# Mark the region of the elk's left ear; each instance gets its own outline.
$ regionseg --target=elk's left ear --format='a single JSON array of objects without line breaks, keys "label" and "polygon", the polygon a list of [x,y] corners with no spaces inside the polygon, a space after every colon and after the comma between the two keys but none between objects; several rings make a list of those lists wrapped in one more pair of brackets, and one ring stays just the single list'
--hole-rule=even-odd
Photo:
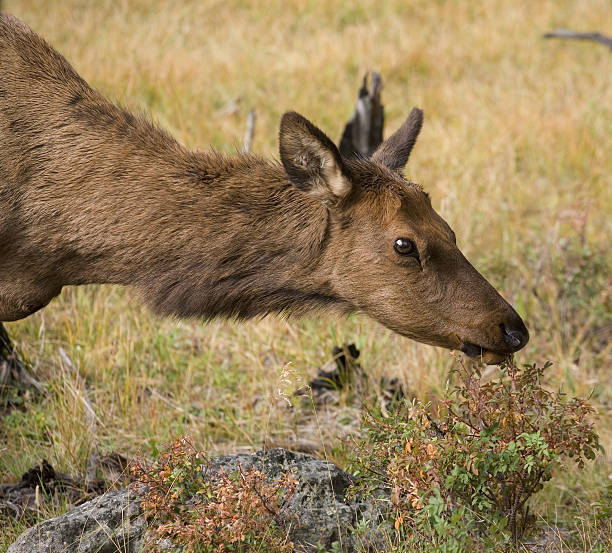
[{"label": "elk's left ear", "polygon": [[417,108],[413,108],[409,116],[402,126],[389,138],[381,144],[371,157],[372,160],[385,166],[394,171],[403,171],[422,126],[423,120],[423,111]]},{"label": "elk's left ear", "polygon": [[351,182],[347,175],[340,153],[334,143],[319,129],[302,116],[294,112],[287,112],[282,118],[280,128],[280,155],[282,163],[292,183],[301,190],[325,203],[332,204],[348,195],[351,190]]}]

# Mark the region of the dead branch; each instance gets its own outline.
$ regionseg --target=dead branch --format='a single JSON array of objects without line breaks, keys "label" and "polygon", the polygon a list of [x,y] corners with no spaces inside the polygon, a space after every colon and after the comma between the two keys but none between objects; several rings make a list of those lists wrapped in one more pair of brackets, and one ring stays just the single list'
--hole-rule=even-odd
[{"label": "dead branch", "polygon": [[544,38],[558,38],[565,39],[586,40],[596,42],[605,45],[612,51],[612,37],[610,37],[598,32],[577,32],[565,29],[556,29],[556,30],[548,32],[543,35]]}]

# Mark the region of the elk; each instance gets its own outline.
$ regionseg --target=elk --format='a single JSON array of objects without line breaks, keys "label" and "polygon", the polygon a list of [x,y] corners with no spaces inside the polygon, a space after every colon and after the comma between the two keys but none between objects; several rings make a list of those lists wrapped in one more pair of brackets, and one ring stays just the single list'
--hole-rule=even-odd
[{"label": "elk", "polygon": [[526,345],[529,332],[516,312],[461,254],[450,226],[436,213],[422,187],[401,176],[422,124],[423,113],[415,107],[403,125],[368,158],[345,159],[326,134],[296,112],[285,113],[280,124],[280,163],[252,155],[225,156],[215,152],[189,150],[145,118],[114,105],[86,83],[60,54],[17,18],[0,13],[0,321],[15,321],[40,310],[66,286],[105,282],[132,287],[154,311],[162,315],[208,319],[218,316],[245,318],[272,313],[306,314],[314,310],[363,312],[399,334],[424,343],[463,351],[495,364]]}]

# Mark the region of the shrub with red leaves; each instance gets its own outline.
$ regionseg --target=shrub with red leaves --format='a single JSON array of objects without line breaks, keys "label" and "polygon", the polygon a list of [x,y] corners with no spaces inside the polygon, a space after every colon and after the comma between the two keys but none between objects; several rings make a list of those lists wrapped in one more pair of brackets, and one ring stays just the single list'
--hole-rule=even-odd
[{"label": "shrub with red leaves", "polygon": [[291,553],[294,546],[288,538],[281,522],[284,505],[293,494],[297,483],[291,474],[285,475],[269,483],[261,471],[251,469],[244,471],[240,468],[235,474],[211,471],[210,461],[204,453],[196,450],[189,438],[184,437],[172,444],[154,464],[140,460],[133,464],[132,471],[143,488],[145,496],[142,507],[150,522],[151,533],[148,546],[150,551],[161,551],[160,541],[167,538],[175,545],[185,547],[185,553],[237,552],[242,553],[258,550],[274,553]]}]

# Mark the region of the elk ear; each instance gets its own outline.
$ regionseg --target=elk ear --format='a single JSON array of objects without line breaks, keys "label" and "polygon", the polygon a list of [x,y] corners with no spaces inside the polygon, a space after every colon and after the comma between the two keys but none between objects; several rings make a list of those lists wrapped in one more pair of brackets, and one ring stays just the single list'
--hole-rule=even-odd
[{"label": "elk ear", "polygon": [[326,203],[333,203],[347,196],[351,190],[351,182],[347,175],[340,153],[334,143],[319,129],[302,116],[294,112],[288,112],[283,115],[280,126],[280,155],[282,163],[291,181],[297,188]]},{"label": "elk ear", "polygon": [[394,134],[381,144],[371,157],[372,160],[385,166],[394,171],[403,171],[421,129],[423,121],[423,111],[418,108],[413,108],[410,114],[404,123]]}]

